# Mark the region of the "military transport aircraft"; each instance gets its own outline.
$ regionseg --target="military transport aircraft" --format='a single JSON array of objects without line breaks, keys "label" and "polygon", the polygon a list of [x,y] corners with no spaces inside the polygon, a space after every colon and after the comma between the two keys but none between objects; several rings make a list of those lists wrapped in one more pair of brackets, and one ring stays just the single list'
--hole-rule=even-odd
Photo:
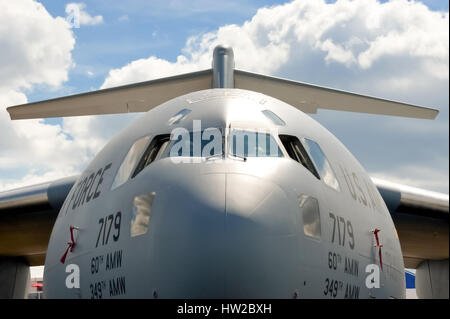
[{"label": "military transport aircraft", "polygon": [[448,196],[371,179],[356,159],[335,136],[305,113],[315,113],[318,108],[343,111],[432,119],[439,113],[435,110],[242,71],[234,69],[234,54],[230,47],[218,46],[214,49],[212,69],[7,108],[12,120],[135,112],[147,112],[106,145],[97,155],[81,175],[0,193],[0,272],[3,276],[0,294],[7,297],[23,296],[29,265],[42,265],[45,257],[44,290],[47,298],[405,298],[405,267],[417,269],[416,286],[419,297],[448,297],[449,215]]}]

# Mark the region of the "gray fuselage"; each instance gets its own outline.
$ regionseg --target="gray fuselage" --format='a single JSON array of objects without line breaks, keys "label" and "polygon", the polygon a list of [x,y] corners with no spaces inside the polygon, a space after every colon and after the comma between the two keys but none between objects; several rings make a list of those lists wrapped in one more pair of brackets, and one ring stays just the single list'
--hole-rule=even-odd
[{"label": "gray fuselage", "polygon": [[[48,298],[375,298],[405,298],[404,266],[401,249],[392,219],[378,191],[361,165],[337,138],[313,119],[290,105],[262,94],[238,89],[212,89],[192,93],[171,100],[149,111],[107,144],[85,170],[67,197],[54,226],[47,252],[44,275],[45,293]],[[163,157],[151,163],[134,177],[130,177],[118,187],[111,189],[119,168],[135,142],[143,137],[170,134],[175,127],[183,127],[189,131],[193,130],[193,120],[201,120],[201,128],[219,128],[225,132],[230,128],[271,130],[282,153],[279,157],[248,157],[244,159],[227,155],[202,159],[194,163],[174,163],[170,157]],[[291,158],[280,140],[279,134],[314,140],[324,152],[338,183],[337,189],[325,184],[326,176],[318,178],[302,165]],[[366,265],[380,265],[379,252],[374,234],[376,228],[383,248],[379,288],[368,288],[366,284]],[[301,202],[302,197],[317,201],[319,218],[314,221],[314,236],[309,235]],[[79,269],[80,288],[67,288],[67,265],[77,265]],[[145,230],[135,231],[137,205],[146,199],[149,206],[143,222]],[[75,245],[62,264],[61,258],[71,241],[69,226],[74,226]],[[179,122],[170,125],[169,120],[183,108],[192,111]],[[277,125],[263,114],[262,110],[269,110],[279,117],[286,125]]]}]

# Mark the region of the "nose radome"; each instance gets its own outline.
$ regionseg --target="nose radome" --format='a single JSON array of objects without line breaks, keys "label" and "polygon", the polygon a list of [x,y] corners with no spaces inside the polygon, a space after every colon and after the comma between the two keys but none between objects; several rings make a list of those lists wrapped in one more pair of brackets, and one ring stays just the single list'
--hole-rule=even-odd
[{"label": "nose radome", "polygon": [[225,233],[226,239],[225,252],[226,256],[225,283],[226,296],[232,298],[289,298],[289,292],[295,290],[293,277],[295,279],[298,224],[297,216],[298,206],[291,202],[285,192],[276,184],[258,177],[240,174],[227,174],[226,181],[226,218]]},{"label": "nose radome", "polygon": [[225,174],[220,173],[188,175],[176,172],[161,184],[167,185],[160,192],[160,199],[158,203],[158,192],[154,202],[153,237],[149,238],[150,263],[149,267],[152,274],[151,279],[148,284],[156,290],[161,298],[224,298],[224,256],[223,252],[225,216]]},{"label": "nose radome", "polygon": [[289,297],[289,291],[294,291],[295,287],[285,289],[292,284],[292,276],[296,266],[296,226],[295,207],[290,207],[288,197],[278,185],[260,178],[242,174],[215,173],[199,175],[194,179],[179,179],[173,182],[167,191],[171,195],[165,195],[167,201],[160,219],[155,219],[154,248],[151,259],[156,269],[153,286],[161,288],[158,293],[161,297],[180,298],[246,298]]}]

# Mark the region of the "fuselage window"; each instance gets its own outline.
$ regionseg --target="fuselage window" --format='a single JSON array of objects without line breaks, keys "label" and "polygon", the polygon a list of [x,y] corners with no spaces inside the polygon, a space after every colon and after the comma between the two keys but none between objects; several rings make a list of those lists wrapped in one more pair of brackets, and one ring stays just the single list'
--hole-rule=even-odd
[{"label": "fuselage window", "polygon": [[325,184],[338,191],[339,191],[339,184],[336,178],[332,168],[324,153],[320,147],[317,143],[309,139],[304,138],[305,146],[313,161],[321,177]]},{"label": "fuselage window", "polygon": [[320,179],[320,176],[317,171],[314,165],[299,139],[297,137],[289,135],[278,135],[283,144],[287,152],[291,158],[300,163],[313,174],[316,178]]},{"label": "fuselage window", "polygon": [[161,157],[170,141],[170,134],[164,134],[162,135],[155,136],[147,148],[145,152],[141,158],[131,178],[133,178],[147,166],[153,162]]},{"label": "fuselage window", "polygon": [[233,129],[230,134],[229,139],[229,143],[230,145],[229,150],[232,156],[241,157],[284,157],[279,147],[277,142],[272,135],[267,133]]},{"label": "fuselage window", "polygon": [[141,157],[147,145],[150,138],[151,137],[147,136],[136,141],[131,147],[124,159],[122,163],[117,172],[111,187],[111,191],[112,190],[118,187],[124,183],[128,180],[130,176],[132,171]]}]

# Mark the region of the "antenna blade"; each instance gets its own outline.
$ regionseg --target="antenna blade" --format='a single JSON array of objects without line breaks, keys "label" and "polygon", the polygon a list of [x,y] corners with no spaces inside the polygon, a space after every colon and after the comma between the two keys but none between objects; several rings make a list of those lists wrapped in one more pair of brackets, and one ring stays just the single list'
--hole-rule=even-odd
[{"label": "antenna blade", "polygon": [[145,112],[173,98],[192,92],[211,88],[212,70],[208,70],[196,72],[117,87],[38,102],[8,107],[7,109],[12,120],[25,119],[78,116],[89,115],[111,114],[135,112]]},{"label": "antenna blade", "polygon": [[396,116],[425,119],[435,119],[439,112],[438,110],[367,96],[352,93],[313,85],[304,83],[266,76],[239,70],[235,70],[235,88],[250,90],[262,93],[273,97],[283,101],[301,110],[306,113],[317,113],[317,109],[323,109],[343,111]]}]

